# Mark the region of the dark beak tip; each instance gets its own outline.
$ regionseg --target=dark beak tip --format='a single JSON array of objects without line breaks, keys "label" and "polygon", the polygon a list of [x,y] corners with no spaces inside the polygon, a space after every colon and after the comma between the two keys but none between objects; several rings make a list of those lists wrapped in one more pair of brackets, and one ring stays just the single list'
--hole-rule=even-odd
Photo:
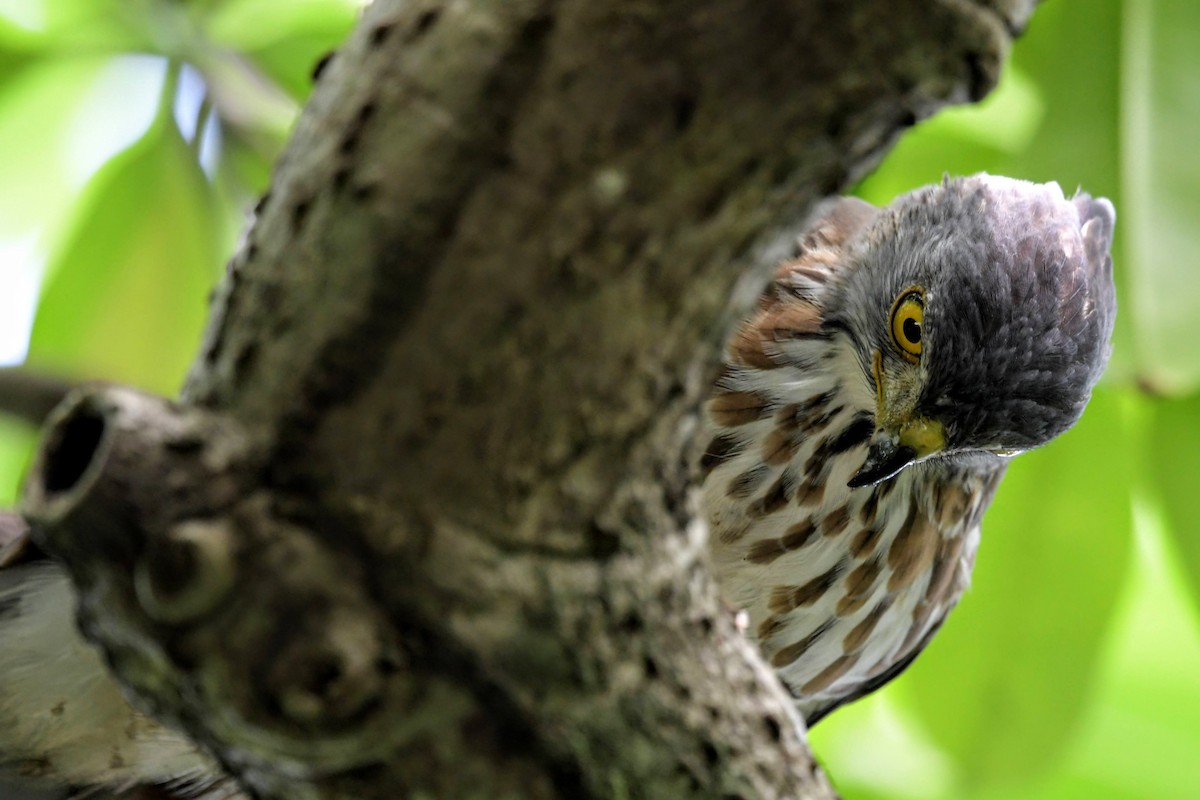
[{"label": "dark beak tip", "polygon": [[846,485],[850,488],[859,488],[872,484],[868,476],[861,470],[852,477]]},{"label": "dark beak tip", "polygon": [[847,484],[848,488],[855,489],[875,485],[886,478],[875,478],[871,475],[860,471],[849,480]]},{"label": "dark beak tip", "polygon": [[848,488],[859,488],[876,484],[893,477],[916,459],[917,453],[913,448],[907,446],[891,447],[880,447],[872,446],[862,467],[847,483]]}]

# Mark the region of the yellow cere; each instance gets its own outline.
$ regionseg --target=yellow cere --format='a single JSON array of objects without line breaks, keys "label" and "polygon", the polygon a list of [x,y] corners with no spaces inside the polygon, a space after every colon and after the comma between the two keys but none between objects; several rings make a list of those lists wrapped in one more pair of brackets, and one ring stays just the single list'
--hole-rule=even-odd
[{"label": "yellow cere", "polygon": [[893,306],[890,324],[893,341],[901,352],[910,362],[917,363],[922,350],[924,311],[923,297],[920,288],[913,287],[900,294]]},{"label": "yellow cere", "polygon": [[920,417],[904,423],[899,432],[899,443],[915,449],[918,458],[922,458],[942,451],[946,445],[946,433],[944,425],[939,421]]}]

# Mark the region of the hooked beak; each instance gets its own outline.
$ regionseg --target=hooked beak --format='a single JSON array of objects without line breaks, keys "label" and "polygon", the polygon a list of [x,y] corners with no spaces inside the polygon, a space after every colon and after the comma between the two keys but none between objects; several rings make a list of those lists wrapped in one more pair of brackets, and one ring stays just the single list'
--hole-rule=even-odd
[{"label": "hooked beak", "polygon": [[877,429],[868,444],[867,456],[862,467],[848,482],[850,489],[877,484],[894,476],[909,465],[942,451],[946,444],[946,431],[941,421],[913,415],[910,410],[889,409],[878,352],[875,359],[875,375],[877,387]]},{"label": "hooked beak", "polygon": [[880,430],[876,432],[869,443],[866,460],[860,469],[847,483],[851,489],[875,484],[892,477],[918,458],[917,451],[912,447],[901,443],[897,437],[889,432]]}]

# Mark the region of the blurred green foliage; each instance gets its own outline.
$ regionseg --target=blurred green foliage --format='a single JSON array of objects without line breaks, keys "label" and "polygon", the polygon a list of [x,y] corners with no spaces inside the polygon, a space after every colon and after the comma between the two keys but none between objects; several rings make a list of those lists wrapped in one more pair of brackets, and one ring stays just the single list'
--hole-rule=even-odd
[{"label": "blurred green foliage", "polygon": [[[886,691],[841,711],[814,731],[814,745],[848,800],[1133,800],[1183,800],[1200,794],[1200,642],[1196,622],[1200,579],[1200,350],[1192,342],[1200,277],[1193,263],[1200,226],[1199,82],[1200,5],[1191,0],[1053,0],[1042,5],[1014,50],[1000,87],[979,107],[949,110],[914,128],[858,192],[878,204],[942,176],[986,170],[1107,195],[1118,207],[1116,259],[1121,303],[1113,364],[1080,425],[1050,446],[1015,459],[986,523],[973,588],[923,657]],[[0,0],[0,241],[31,242],[44,261],[44,279],[29,349],[29,363],[81,376],[109,378],[172,393],[196,349],[206,298],[249,205],[263,189],[318,58],[344,38],[356,14],[353,0]],[[33,435],[0,420],[0,502],[11,502]]]},{"label": "blurred green foliage", "polygon": [[[120,381],[167,394],[175,393],[195,353],[207,310],[207,299],[251,204],[265,190],[271,167],[310,88],[313,64],[345,40],[362,2],[339,0],[0,0],[0,173],[6,181],[0,200],[0,290],[32,266],[14,263],[18,256],[31,256],[42,277],[26,362],[38,368],[75,376]],[[0,427],[0,503],[12,503],[32,438]],[[11,314],[16,298],[0,296],[0,315]]]},{"label": "blurred green foliage", "polygon": [[[43,291],[31,337],[28,361],[58,371],[88,372],[100,376],[120,375],[129,382],[172,392],[193,355],[195,334],[204,322],[206,296],[220,260],[220,224],[211,191],[192,148],[183,139],[167,104],[140,139],[105,163],[83,188],[73,225],[68,226],[60,245],[50,258],[53,271]],[[167,80],[164,87],[170,90],[177,81]],[[130,313],[113,314],[114,309],[127,309]]]}]

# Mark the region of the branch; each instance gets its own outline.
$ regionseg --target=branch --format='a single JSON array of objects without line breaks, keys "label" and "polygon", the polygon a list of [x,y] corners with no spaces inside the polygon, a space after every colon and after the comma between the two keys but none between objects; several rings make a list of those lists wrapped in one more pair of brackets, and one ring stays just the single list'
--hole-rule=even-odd
[{"label": "branch", "polygon": [[[323,74],[245,244],[218,293],[204,348],[177,407],[115,390],[95,390],[62,411],[32,476],[25,505],[80,586],[86,627],[142,701],[207,744],[262,797],[691,797],[830,798],[834,793],[810,757],[788,697],[716,599],[693,495],[699,407],[728,321],[730,288],[813,203],[870,170],[900,131],[944,104],[980,98],[994,82],[1011,33],[1023,24],[1030,2],[748,0],[425,2],[377,1]],[[201,598],[163,615],[157,591],[177,581]],[[180,427],[199,432],[186,448],[173,438]]]},{"label": "branch", "polygon": [[51,375],[31,371],[23,367],[0,367],[0,412],[14,417],[34,426],[41,426],[50,413],[74,387],[72,383]]}]

